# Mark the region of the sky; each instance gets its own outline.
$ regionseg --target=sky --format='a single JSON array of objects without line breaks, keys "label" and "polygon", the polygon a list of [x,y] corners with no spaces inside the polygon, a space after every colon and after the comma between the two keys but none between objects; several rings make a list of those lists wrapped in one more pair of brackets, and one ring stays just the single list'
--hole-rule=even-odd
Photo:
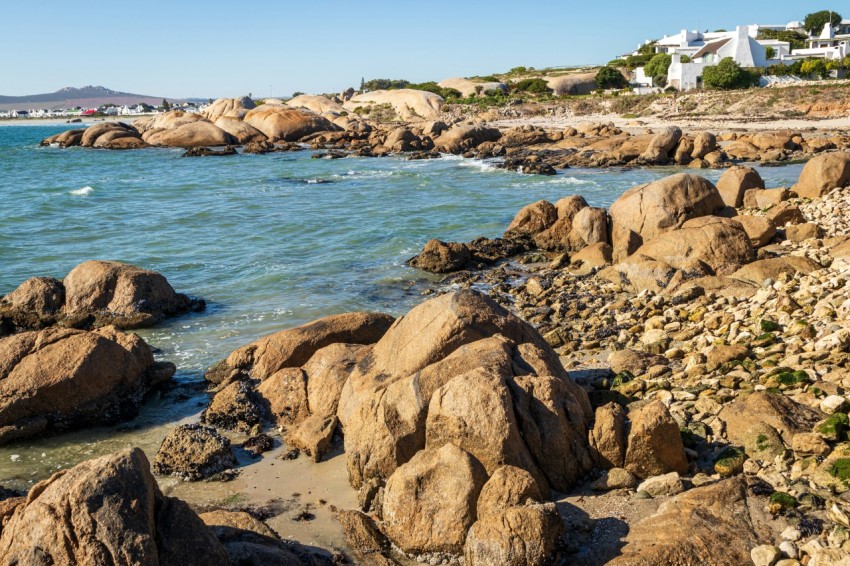
[{"label": "sky", "polygon": [[547,67],[603,63],[635,48],[643,40],[677,33],[682,29],[730,29],[743,24],[783,24],[820,9],[844,10],[850,19],[850,6],[845,2],[718,0],[706,2],[611,0],[493,0],[489,1],[433,0],[424,3],[401,0],[254,1],[250,2],[207,0],[202,2],[145,0],[139,2],[95,0],[1,0],[0,19],[0,95],[21,95],[51,92],[67,86],[100,85],[125,92],[174,98],[210,98],[239,96],[250,93],[256,97],[289,96],[295,91],[325,94],[359,86],[361,78],[394,78],[417,82],[506,71],[516,66]]}]

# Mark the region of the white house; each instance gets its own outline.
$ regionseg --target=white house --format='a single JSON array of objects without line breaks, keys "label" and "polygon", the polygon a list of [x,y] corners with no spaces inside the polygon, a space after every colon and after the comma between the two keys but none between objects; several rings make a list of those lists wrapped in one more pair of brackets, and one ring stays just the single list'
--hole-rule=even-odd
[{"label": "white house", "polygon": [[849,33],[836,33],[835,29],[828,21],[819,36],[811,36],[807,42],[807,48],[794,50],[790,55],[783,59],[821,58],[829,60],[840,60],[847,56],[850,51],[850,20],[844,25],[845,21],[842,21],[841,25],[837,26],[839,32],[845,31]]},{"label": "white house", "polygon": [[741,66],[751,68],[767,66],[766,47],[754,38],[751,33],[752,26],[738,26],[734,32],[726,32],[724,36],[703,44],[700,48],[691,54],[691,63],[681,63],[681,53],[673,54],[667,77],[668,85],[680,90],[690,90],[701,86],[703,69],[707,66],[715,65],[725,58],[730,57]]}]

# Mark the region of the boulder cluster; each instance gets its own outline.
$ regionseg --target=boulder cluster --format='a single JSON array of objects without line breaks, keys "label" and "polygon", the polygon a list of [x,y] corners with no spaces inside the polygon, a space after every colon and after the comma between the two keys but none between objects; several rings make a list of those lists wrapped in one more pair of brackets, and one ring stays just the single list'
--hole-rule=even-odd
[{"label": "boulder cluster", "polygon": [[22,438],[89,425],[113,423],[134,417],[146,392],[171,378],[175,371],[173,363],[155,361],[151,348],[139,337],[122,330],[151,325],[169,316],[203,308],[203,303],[176,292],[161,274],[118,262],[88,261],[76,267],[62,280],[44,277],[31,278],[0,300],[0,444]]},{"label": "boulder cluster", "polygon": [[[846,309],[850,303],[850,221],[844,213],[850,201],[847,173],[848,153],[829,153],[811,160],[792,189],[764,189],[755,171],[741,168],[728,171],[715,188],[704,179],[679,175],[628,191],[608,210],[610,240],[596,246],[606,246],[607,257],[595,249],[590,267],[584,260],[592,246],[575,251],[568,237],[559,249],[526,253],[517,262],[481,272],[460,272],[447,280],[457,286],[492,284],[492,296],[535,325],[569,369],[600,368],[580,373],[576,382],[586,390],[595,413],[588,440],[594,465],[592,488],[600,491],[625,490],[626,497],[670,497],[655,514],[632,526],[617,564],[694,563],[731,564],[838,564],[850,560],[848,412],[850,408],[850,383],[845,379],[850,343]],[[554,210],[535,202],[536,214],[520,213],[514,223],[537,231],[567,217],[579,199],[572,197]],[[638,462],[644,446],[659,446],[651,465]],[[653,435],[635,443],[646,421],[656,423]]]},{"label": "boulder cluster", "polygon": [[83,129],[74,129],[43,139],[42,145],[112,149],[137,149],[155,146],[185,148],[187,156],[221,156],[238,154],[235,148],[241,145],[243,153],[263,153],[304,149],[324,150],[315,157],[337,158],[352,155],[370,158],[403,153],[410,159],[436,158],[446,153],[472,158],[500,158],[500,167],[528,174],[555,175],[557,169],[576,167],[651,166],[680,165],[697,169],[725,167],[742,162],[774,163],[805,159],[821,153],[850,148],[850,137],[839,135],[812,135],[789,131],[714,134],[707,131],[686,133],[674,125],[655,131],[645,128],[622,129],[611,124],[585,123],[559,131],[530,125],[498,129],[479,119],[472,120],[442,112],[443,99],[434,93],[408,89],[359,93],[344,93],[335,97],[300,95],[285,102],[270,98],[257,107],[249,97],[218,99],[200,114],[176,110],[138,119],[131,125],[120,122],[105,122]]},{"label": "boulder cluster", "polygon": [[[218,391],[201,419],[226,429],[248,430],[270,419],[282,430],[286,442],[320,460],[336,433],[342,433],[351,486],[357,489],[360,508],[345,516],[350,535],[367,525],[377,539],[375,551],[386,554],[387,542],[407,555],[464,556],[469,564],[538,563],[554,555],[564,528],[553,505],[547,502],[551,490],[567,491],[593,468],[593,459],[588,438],[593,414],[586,392],[573,383],[551,348],[532,327],[476,291],[463,291],[428,300],[395,321],[385,315],[358,313],[334,316],[268,336],[235,351],[206,374]],[[664,452],[672,449],[652,440],[670,423],[646,421],[629,440],[638,460],[667,469]],[[686,460],[681,445],[675,466]]]},{"label": "boulder cluster", "polygon": [[205,309],[205,302],[177,292],[160,273],[113,261],[90,260],[78,265],[61,280],[49,277],[34,277],[25,281],[16,289],[0,298],[0,337],[25,330],[37,330],[53,326],[87,329],[113,325],[123,329],[150,327],[166,318]]}]

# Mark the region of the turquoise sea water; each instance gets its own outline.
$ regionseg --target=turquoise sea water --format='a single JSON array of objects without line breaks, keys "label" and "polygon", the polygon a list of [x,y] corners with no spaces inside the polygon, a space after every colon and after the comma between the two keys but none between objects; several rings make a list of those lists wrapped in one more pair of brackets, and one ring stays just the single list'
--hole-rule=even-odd
[{"label": "turquoise sea water", "polygon": [[[673,170],[567,170],[554,177],[527,176],[500,170],[485,162],[453,158],[419,161],[390,158],[311,159],[311,151],[214,158],[181,158],[182,150],[156,149],[122,152],[76,148],[39,148],[39,140],[64,130],[66,126],[0,126],[0,295],[8,293],[26,278],[38,275],[60,277],[87,259],[115,259],[162,272],[177,290],[208,300],[207,312],[175,319],[155,329],[139,332],[169,360],[177,364],[179,382],[199,382],[205,369],[234,349],[262,335],[330,314],[354,310],[380,310],[399,315],[423,299],[416,284],[429,276],[403,265],[428,239],[461,240],[501,234],[519,208],[538,199],[556,200],[571,194],[582,194],[592,205],[607,206],[628,187],[670,174]],[[96,429],[0,448],[0,484],[24,485],[59,467],[135,442],[154,449],[171,421],[198,412],[198,396],[179,402],[154,396],[138,421],[120,430]],[[799,175],[800,165],[759,170],[770,186],[790,186]],[[138,436],[153,426],[157,432],[147,439]],[[711,171],[703,173],[714,181],[720,173]]]}]

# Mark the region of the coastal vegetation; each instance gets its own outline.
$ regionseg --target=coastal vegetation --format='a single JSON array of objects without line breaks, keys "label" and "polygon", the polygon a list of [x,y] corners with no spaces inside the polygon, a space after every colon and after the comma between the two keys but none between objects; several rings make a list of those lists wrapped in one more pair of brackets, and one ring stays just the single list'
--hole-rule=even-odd
[{"label": "coastal vegetation", "polygon": [[743,89],[756,85],[758,81],[758,77],[753,73],[743,68],[736,62],[730,56],[721,60],[717,65],[706,67],[703,71],[703,84],[706,88],[726,90],[735,89]]}]

